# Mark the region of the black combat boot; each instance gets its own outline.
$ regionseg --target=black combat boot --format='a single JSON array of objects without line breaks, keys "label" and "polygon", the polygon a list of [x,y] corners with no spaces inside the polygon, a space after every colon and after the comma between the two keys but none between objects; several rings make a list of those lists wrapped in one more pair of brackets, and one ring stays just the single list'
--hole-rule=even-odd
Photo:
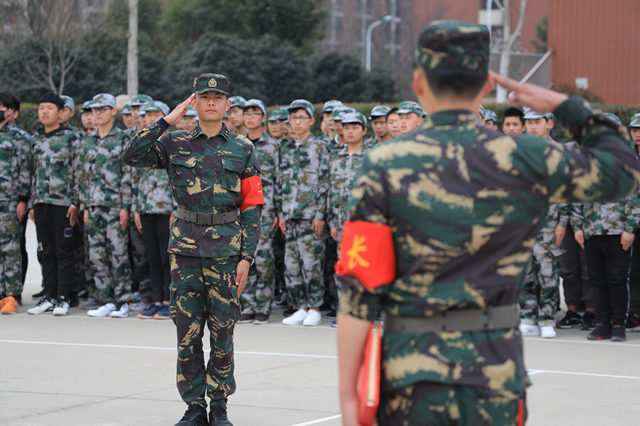
[{"label": "black combat boot", "polygon": [[233,426],[231,422],[228,420],[226,407],[217,405],[210,408],[209,419],[209,426]]},{"label": "black combat boot", "polygon": [[176,426],[208,426],[207,419],[207,414],[206,409],[196,404],[191,404],[185,412],[183,416],[179,422],[174,425]]}]

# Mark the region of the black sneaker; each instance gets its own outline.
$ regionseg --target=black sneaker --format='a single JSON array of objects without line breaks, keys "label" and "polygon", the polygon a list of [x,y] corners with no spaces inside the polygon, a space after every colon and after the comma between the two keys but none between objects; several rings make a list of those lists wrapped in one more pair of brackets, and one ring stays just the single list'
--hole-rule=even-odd
[{"label": "black sneaker", "polygon": [[289,306],[288,308],[283,311],[284,318],[291,315],[297,311],[295,308]]},{"label": "black sneaker", "polygon": [[253,324],[267,324],[269,321],[269,315],[263,314],[264,313],[259,313],[255,315],[255,319],[253,320]]},{"label": "black sneaker", "polygon": [[236,322],[239,324],[252,323],[254,320],[256,315],[253,313],[242,313],[239,317],[238,321]]},{"label": "black sneaker", "polygon": [[176,426],[208,426],[206,409],[196,404],[191,404],[185,412],[183,416],[179,422],[174,425]]},{"label": "black sneaker", "polygon": [[609,339],[611,336],[611,329],[609,326],[602,323],[598,323],[594,329],[587,335],[587,340],[600,340]]},{"label": "black sneaker", "polygon": [[43,288],[40,292],[33,294],[32,293],[32,298],[35,299],[40,299],[44,297],[45,296],[45,292]]},{"label": "black sneaker", "polygon": [[627,340],[626,339],[625,332],[625,327],[622,325],[614,325],[611,330],[611,341],[618,341],[618,342]]},{"label": "black sneaker", "polygon": [[231,422],[228,420],[226,407],[220,406],[214,406],[210,408],[209,419],[209,426],[233,426]]},{"label": "black sneaker", "polygon": [[590,311],[586,311],[582,317],[581,325],[581,329],[584,330],[590,330],[596,327],[596,322],[595,315],[594,313]]},{"label": "black sneaker", "polygon": [[627,331],[640,331],[640,315],[637,313],[633,312],[629,312],[626,322],[626,327]]},{"label": "black sneaker", "polygon": [[335,309],[328,312],[324,315],[329,318],[336,318],[336,316],[337,314]]},{"label": "black sneaker", "polygon": [[580,326],[581,324],[581,320],[580,315],[575,312],[571,311],[567,311],[566,315],[562,319],[556,323],[556,327],[562,329],[568,329]]}]

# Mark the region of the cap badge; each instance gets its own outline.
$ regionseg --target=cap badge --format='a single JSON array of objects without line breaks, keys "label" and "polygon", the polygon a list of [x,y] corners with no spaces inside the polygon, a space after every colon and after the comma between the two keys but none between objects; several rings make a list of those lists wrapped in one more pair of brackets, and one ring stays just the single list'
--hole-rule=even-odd
[{"label": "cap badge", "polygon": [[211,78],[208,83],[208,86],[214,88],[217,86],[217,82],[215,78]]}]

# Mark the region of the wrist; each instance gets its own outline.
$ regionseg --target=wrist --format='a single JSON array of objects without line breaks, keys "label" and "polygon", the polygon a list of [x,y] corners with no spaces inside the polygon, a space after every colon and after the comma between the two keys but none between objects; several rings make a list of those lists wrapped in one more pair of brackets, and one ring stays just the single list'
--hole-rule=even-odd
[{"label": "wrist", "polygon": [[250,267],[251,266],[256,262],[253,256],[245,255],[242,256],[242,257],[242,260],[244,260],[248,262]]}]

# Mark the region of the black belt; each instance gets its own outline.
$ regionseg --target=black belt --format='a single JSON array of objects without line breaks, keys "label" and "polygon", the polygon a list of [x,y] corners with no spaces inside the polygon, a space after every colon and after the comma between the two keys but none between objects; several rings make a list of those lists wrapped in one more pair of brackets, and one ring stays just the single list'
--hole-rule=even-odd
[{"label": "black belt", "polygon": [[472,331],[495,330],[517,328],[520,321],[518,303],[504,306],[490,306],[484,309],[466,309],[445,311],[432,317],[404,317],[385,314],[384,321],[384,330],[388,333],[422,333],[446,331],[451,332],[458,331],[463,332]]},{"label": "black belt", "polygon": [[187,210],[181,207],[178,207],[175,217],[186,221],[200,225],[217,225],[235,221],[238,217],[238,211],[236,210],[218,214],[214,214],[195,212]]}]

